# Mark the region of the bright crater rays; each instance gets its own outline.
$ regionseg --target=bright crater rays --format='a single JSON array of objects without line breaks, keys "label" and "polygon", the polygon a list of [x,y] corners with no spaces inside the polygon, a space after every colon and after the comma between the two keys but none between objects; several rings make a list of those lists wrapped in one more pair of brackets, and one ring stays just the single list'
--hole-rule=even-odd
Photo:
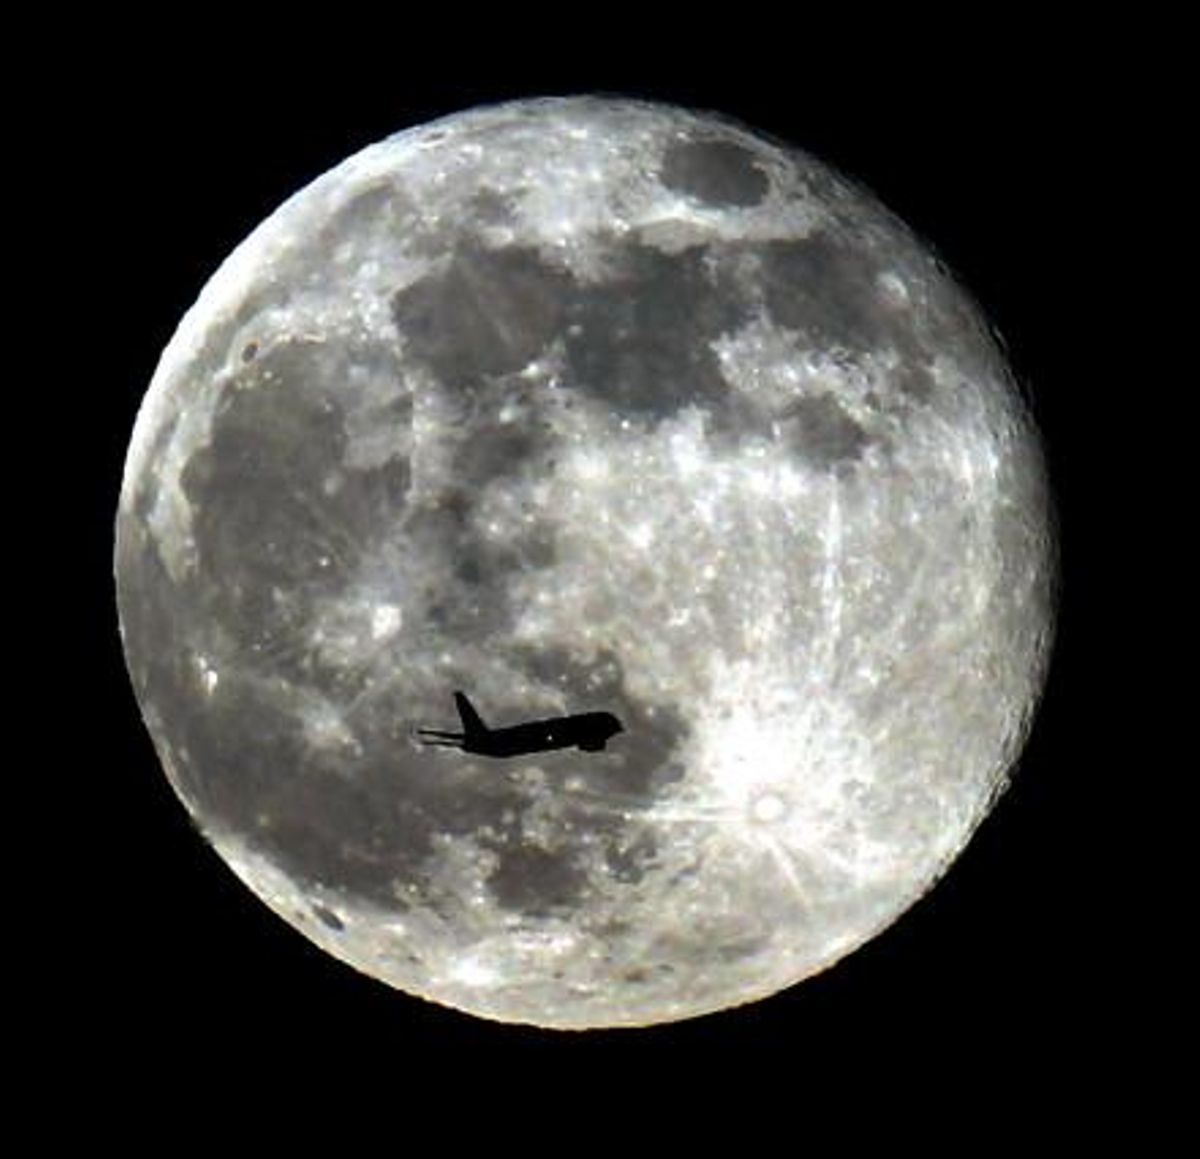
[{"label": "bright crater rays", "polygon": [[[486,1018],[565,1028],[641,1025],[695,1016],[765,997],[826,967],[893,921],[943,873],[1006,783],[1040,694],[1053,626],[1054,549],[1039,441],[985,320],[915,237],[871,198],[811,158],[715,117],[631,101],[578,98],[495,105],[401,133],[351,158],[284,203],[218,269],[164,352],[131,438],[117,524],[116,573],[123,645],[142,714],[171,783],[212,844],[265,903],[333,956],[400,989]],[[626,729],[599,752],[564,750],[501,761],[413,743],[415,726],[452,727],[454,688],[465,688],[491,724],[593,710],[615,712]]]}]

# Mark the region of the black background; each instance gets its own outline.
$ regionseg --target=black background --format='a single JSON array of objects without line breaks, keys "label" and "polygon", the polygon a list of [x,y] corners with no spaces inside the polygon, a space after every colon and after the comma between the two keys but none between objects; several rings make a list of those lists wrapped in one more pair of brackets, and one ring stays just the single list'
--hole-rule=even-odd
[{"label": "black background", "polygon": [[[1102,602],[1093,579],[1100,528],[1095,467],[1109,371],[1089,360],[1105,296],[1095,255],[1106,142],[1125,134],[1121,77],[1090,61],[1091,46],[1073,34],[1048,43],[1035,29],[1002,44],[966,29],[955,46],[893,47],[886,35],[817,52],[773,28],[696,53],[664,39],[636,60],[628,47],[582,52],[590,30],[581,26],[542,53],[490,52],[477,30],[469,64],[451,48],[456,32],[371,47],[343,37],[298,54],[229,26],[210,50],[185,51],[186,34],[165,28],[109,34],[99,52],[64,77],[72,109],[56,131],[74,141],[75,161],[52,195],[68,209],[86,200],[77,282],[86,368],[71,420],[80,442],[73,508],[83,550],[72,590],[86,664],[79,729],[72,812],[80,823],[69,923],[47,979],[64,1028],[54,1041],[102,1086],[126,1074],[204,1072],[211,1082],[234,1066],[322,1075],[364,1062],[398,1078],[415,1074],[441,1052],[497,1078],[510,1054],[518,1077],[546,1059],[573,1075],[603,1076],[626,1096],[682,1067],[728,1076],[766,1059],[785,1059],[787,1082],[818,1074],[851,1090],[900,1081],[931,1092],[965,1078],[999,1084],[1014,1100],[1107,1081],[1137,1001],[1125,983],[1130,905],[1108,832],[1126,754],[1095,718]],[[579,91],[635,95],[719,111],[808,149],[861,181],[927,239],[972,291],[1003,335],[1045,435],[1062,526],[1063,602],[1048,692],[1012,787],[941,884],[885,933],[823,975],[751,1007],[653,1029],[565,1034],[491,1024],[400,995],[332,960],[267,912],[197,837],[159,769],[122,666],[111,582],[112,525],[125,450],[140,397],[179,318],[224,256],[287,196],[354,151],[397,130],[483,101]]]}]

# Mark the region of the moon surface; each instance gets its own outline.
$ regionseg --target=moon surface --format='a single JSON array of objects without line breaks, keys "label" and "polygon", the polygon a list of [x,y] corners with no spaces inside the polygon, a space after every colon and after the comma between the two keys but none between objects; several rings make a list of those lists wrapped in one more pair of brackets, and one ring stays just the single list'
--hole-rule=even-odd
[{"label": "moon surface", "polygon": [[[524,101],[476,109],[398,134],[351,157],[284,203],[219,267],[165,349],[133,428],[117,518],[115,567],[122,640],[140,710],[172,786],[209,842],[270,908],[338,959],[405,992],[490,1019],[560,1028],[631,1026],[683,1019],[763,998],[827,967],[891,923],[945,872],[1006,784],[1040,695],[1053,631],[1055,547],[1040,440],[985,319],[930,251],[868,193],[811,157],[717,116],[630,100],[585,97]],[[453,689],[465,689],[490,726],[584,711],[613,711],[626,728],[602,752],[558,751],[502,761],[415,744],[414,727],[455,728]]]}]

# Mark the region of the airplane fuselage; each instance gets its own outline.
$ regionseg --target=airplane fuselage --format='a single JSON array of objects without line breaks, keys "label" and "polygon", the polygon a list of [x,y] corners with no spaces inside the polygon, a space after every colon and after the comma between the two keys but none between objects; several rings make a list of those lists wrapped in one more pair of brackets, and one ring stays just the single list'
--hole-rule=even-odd
[{"label": "airplane fuselage", "polygon": [[599,750],[617,730],[614,719],[608,713],[588,713],[526,722],[519,725],[503,728],[493,728],[483,733],[465,736],[463,751],[496,757],[512,757],[536,752],[577,747],[586,750]]},{"label": "airplane fuselage", "polygon": [[624,730],[619,720],[611,712],[594,712],[530,721],[515,726],[492,728],[485,723],[464,692],[456,690],[454,697],[463,727],[461,732],[418,727],[415,734],[420,743],[428,746],[454,748],[467,753],[503,758],[575,747],[586,752],[602,752],[611,737]]}]

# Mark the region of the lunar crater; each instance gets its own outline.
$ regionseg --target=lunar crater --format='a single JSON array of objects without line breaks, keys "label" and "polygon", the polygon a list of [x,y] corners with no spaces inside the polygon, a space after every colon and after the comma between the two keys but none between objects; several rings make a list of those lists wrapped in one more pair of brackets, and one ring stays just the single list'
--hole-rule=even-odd
[{"label": "lunar crater", "polygon": [[859,458],[870,439],[866,431],[850,415],[834,396],[824,393],[796,399],[781,412],[785,434],[799,454],[809,460],[827,467]]},{"label": "lunar crater", "polygon": [[668,146],[664,154],[660,174],[663,185],[717,206],[745,207],[759,204],[766,196],[770,187],[769,179],[752,150],[726,139],[676,141]]}]

